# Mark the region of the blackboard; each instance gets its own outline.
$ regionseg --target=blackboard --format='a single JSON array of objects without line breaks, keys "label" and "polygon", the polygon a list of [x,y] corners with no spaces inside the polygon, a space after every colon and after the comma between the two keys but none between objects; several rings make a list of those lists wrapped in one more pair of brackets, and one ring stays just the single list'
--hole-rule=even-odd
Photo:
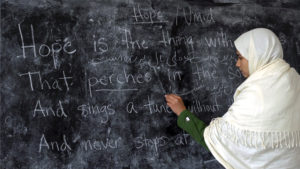
[{"label": "blackboard", "polygon": [[245,80],[235,66],[236,56],[233,41],[242,33],[257,27],[264,27],[272,30],[278,35],[283,46],[285,60],[299,72],[300,68],[300,20],[299,1],[250,1],[236,0],[226,1],[166,0],[162,1],[156,0],[145,1],[141,0],[87,0],[83,1],[77,0],[1,0],[1,160],[0,166],[4,169],[90,169],[115,168],[130,169],[135,168],[144,169],[179,168],[193,169],[204,168],[223,168],[210,153],[200,146],[185,132],[176,125],[177,116],[167,106],[163,96],[167,93],[175,93],[182,97],[188,109],[208,124],[212,118],[222,116],[233,102],[233,94],[238,85]]}]

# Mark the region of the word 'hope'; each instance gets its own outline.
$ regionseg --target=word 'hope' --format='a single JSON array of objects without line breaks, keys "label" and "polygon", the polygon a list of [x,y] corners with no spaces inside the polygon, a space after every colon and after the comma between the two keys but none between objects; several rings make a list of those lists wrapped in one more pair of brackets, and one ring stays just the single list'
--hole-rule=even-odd
[{"label": "word 'hope'", "polygon": [[[74,54],[76,51],[76,49],[71,49],[71,42],[67,39],[69,38],[65,38],[63,42],[63,44],[57,42],[61,41],[62,40],[57,40],[49,46],[45,44],[41,44],[38,49],[38,53],[41,57],[45,57],[52,56],[53,63],[55,70],[57,67],[57,60],[58,56],[61,51],[70,55]],[[30,24],[31,30],[31,35],[32,43],[30,44],[26,44],[25,46],[24,40],[23,33],[21,29],[21,25],[19,23],[18,25],[19,31],[22,45],[21,47],[23,51],[23,56],[24,60],[26,58],[26,54],[25,49],[32,49],[34,57],[37,57],[37,47],[35,43],[34,32],[33,26],[31,25]]]}]

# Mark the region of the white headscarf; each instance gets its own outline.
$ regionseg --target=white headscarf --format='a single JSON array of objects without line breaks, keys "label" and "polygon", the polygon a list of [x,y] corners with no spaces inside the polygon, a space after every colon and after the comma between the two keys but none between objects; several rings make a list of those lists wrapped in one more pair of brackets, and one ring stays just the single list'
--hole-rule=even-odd
[{"label": "white headscarf", "polygon": [[258,28],[249,31],[241,35],[235,42],[236,47],[242,55],[248,60],[250,76],[238,87],[234,95],[234,102],[223,117],[213,119],[209,126],[205,129],[204,134],[205,141],[209,149],[217,160],[226,168],[234,168],[238,169],[249,168],[268,168],[273,169],[278,168],[299,168],[300,164],[300,80],[299,74],[282,59],[283,57],[282,47],[277,37],[272,31],[262,28]]},{"label": "white headscarf", "polygon": [[265,65],[277,59],[283,59],[283,52],[281,44],[278,38],[271,30],[263,28],[257,28],[243,34],[234,41],[234,44],[241,54],[244,57],[248,60],[249,64],[249,71],[250,75]]}]

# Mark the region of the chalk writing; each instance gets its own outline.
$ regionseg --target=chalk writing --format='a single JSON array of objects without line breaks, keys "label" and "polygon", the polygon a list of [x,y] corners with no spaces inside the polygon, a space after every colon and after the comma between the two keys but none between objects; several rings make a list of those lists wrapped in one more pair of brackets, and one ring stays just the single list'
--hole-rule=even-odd
[{"label": "chalk writing", "polygon": [[195,144],[195,141],[192,139],[190,139],[190,135],[185,133],[179,133],[181,134],[177,134],[175,137],[174,141],[175,145],[191,145]]},{"label": "chalk writing", "polygon": [[99,121],[102,123],[107,123],[109,119],[109,116],[111,116],[115,114],[115,110],[113,109],[111,104],[103,105],[92,105],[88,103],[86,104],[78,105],[77,110],[80,111],[82,116],[86,118],[91,115],[93,115],[100,116],[101,120]]},{"label": "chalk writing", "polygon": [[93,44],[94,52],[101,54],[99,55],[106,53],[109,49],[108,45],[106,41],[106,38],[102,37],[98,38],[96,38],[96,35],[93,35]]},{"label": "chalk writing", "polygon": [[81,148],[86,151],[90,150],[94,151],[95,150],[97,151],[111,149],[116,149],[121,147],[121,143],[122,139],[123,138],[119,137],[114,139],[109,138],[103,139],[105,140],[100,140],[96,139],[92,140],[88,139],[89,140],[82,140],[80,144]]},{"label": "chalk writing", "polygon": [[95,65],[105,63],[112,62],[116,62],[132,64],[137,63],[143,58],[140,59],[136,56],[120,55],[122,54],[115,56],[108,56],[106,57],[104,56],[93,58],[88,62],[94,66],[97,66]]},{"label": "chalk writing", "polygon": [[124,37],[126,37],[122,39],[123,44],[126,44],[127,49],[148,49],[148,44],[147,46],[146,40],[142,40],[138,39],[134,40],[133,39],[131,32],[131,31],[125,28],[123,28],[122,31],[124,33]]},{"label": "chalk writing", "polygon": [[201,67],[198,66],[198,64],[196,64],[196,71],[191,74],[193,74],[197,76],[198,80],[205,79],[216,79],[218,78],[216,74],[217,73],[215,69],[211,70],[213,71],[207,70],[205,70],[201,64]]},{"label": "chalk writing", "polygon": [[66,114],[64,109],[60,100],[59,99],[59,104],[57,110],[56,108],[56,112],[52,107],[42,107],[40,100],[37,100],[34,111],[33,112],[33,117],[39,116],[37,115],[39,114],[43,116],[43,117],[54,116],[52,117],[66,118],[68,117],[67,114]]},{"label": "chalk writing", "polygon": [[66,137],[67,136],[63,135],[63,143],[60,144],[58,141],[53,141],[51,142],[47,141],[47,140],[44,134],[43,133],[40,139],[39,148],[38,152],[41,153],[43,148],[47,148],[45,149],[49,150],[62,152],[67,151],[71,151],[72,149],[66,139]]},{"label": "chalk writing", "polygon": [[178,66],[178,63],[184,63],[182,64],[191,63],[197,63],[201,62],[201,61],[200,57],[195,57],[193,54],[189,55],[178,56],[176,51],[170,56],[166,56],[162,54],[161,54],[156,51],[154,55],[149,55],[145,54],[141,55],[134,55],[130,56],[126,55],[108,56],[104,56],[93,58],[88,62],[92,65],[96,66],[99,64],[108,63],[110,62],[115,63],[113,62],[119,63],[134,64],[138,65],[141,70],[144,66],[148,66],[154,69],[155,69],[162,64],[164,64],[169,67],[174,67]]},{"label": "chalk writing", "polygon": [[193,100],[192,104],[187,106],[187,109],[191,111],[192,112],[198,113],[203,112],[218,112],[220,109],[221,105],[218,104],[217,99],[215,96],[214,103],[215,104],[201,104],[201,100]]},{"label": "chalk writing", "polygon": [[150,138],[146,138],[144,134],[143,136],[136,137],[134,140],[135,146],[138,149],[144,148],[147,149],[154,150],[155,154],[157,155],[159,151],[159,148],[167,145],[169,141],[169,138],[165,136]]},{"label": "chalk writing", "polygon": [[[151,74],[148,72],[147,72],[143,74],[138,73],[140,74],[134,75],[126,72],[125,68],[124,68],[122,73],[115,74],[115,73],[108,75],[104,75],[99,78],[95,77],[92,77],[88,78],[88,85],[90,96],[90,97],[94,96],[92,94],[93,91],[99,91],[97,92],[106,91],[110,92],[119,91],[134,91],[138,90],[137,88],[121,89],[100,88],[98,87],[100,86],[108,86],[114,84],[120,84],[122,85],[130,83],[134,84],[138,84],[149,83],[152,79]],[[97,87],[99,88],[95,89],[93,88]]]},{"label": "chalk writing", "polygon": [[[52,43],[51,46],[51,47],[45,44],[41,44],[39,48],[38,49],[38,54],[42,57],[48,57],[50,54],[52,57],[52,59],[55,70],[58,66],[58,57],[61,51],[69,55],[71,55],[75,53],[76,51],[76,49],[72,49],[72,45],[69,39],[70,38],[65,38],[63,41],[64,44],[58,43],[62,41],[61,39],[57,39],[56,42]],[[27,45],[28,44],[25,45],[22,29],[20,24],[18,24],[19,31],[22,45],[21,47],[23,52],[23,56],[24,60],[26,58],[26,54],[25,49],[32,49],[34,57],[37,57],[37,47],[35,42],[34,33],[34,29],[31,23],[31,26],[30,24],[31,32],[31,37],[32,43]]]},{"label": "chalk writing", "polygon": [[205,25],[215,23],[215,22],[213,15],[212,10],[210,7],[209,11],[197,11],[193,10],[190,6],[181,8],[181,7],[178,6],[177,9],[176,18],[175,22],[177,26],[178,24],[178,18],[182,16],[184,17],[184,20],[186,24],[190,26],[193,23],[197,24],[199,23]]},{"label": "chalk writing", "polygon": [[214,48],[221,47],[229,47],[234,48],[234,45],[231,39],[228,39],[227,34],[228,33],[224,33],[222,29],[220,31],[216,32],[215,36],[211,37],[204,37],[204,39],[206,43],[207,46],[210,47]]},{"label": "chalk writing", "polygon": [[191,139],[190,135],[183,132],[183,133],[178,134],[175,136],[169,137],[164,135],[160,136],[157,136],[149,138],[144,134],[140,136],[134,138],[133,142],[134,142],[136,150],[137,149],[144,149],[151,152],[154,152],[154,155],[157,156],[159,155],[160,149],[161,148],[168,145],[169,144],[175,144],[176,146],[185,145],[193,145],[197,143],[192,139]]},{"label": "chalk writing", "polygon": [[25,76],[29,77],[28,78],[31,91],[34,91],[36,87],[36,86],[33,85],[35,84],[34,81],[35,81],[33,77],[37,77],[36,76],[38,77],[39,86],[38,84],[39,89],[44,90],[48,89],[49,90],[56,90],[63,91],[64,89],[67,91],[69,91],[69,83],[71,82],[67,81],[72,79],[72,77],[66,76],[65,72],[64,71],[62,72],[63,76],[62,77],[49,81],[51,80],[46,80],[44,76],[43,79],[39,70],[38,72],[34,72],[20,73],[19,74],[20,77]]},{"label": "chalk writing", "polygon": [[145,9],[141,9],[139,5],[134,5],[133,7],[133,11],[134,15],[132,16],[134,19],[134,24],[152,24],[163,23],[167,23],[167,21],[163,20],[162,12],[158,10],[154,10],[153,8]]},{"label": "chalk writing", "polygon": [[193,50],[193,46],[194,44],[192,36],[178,36],[170,37],[169,32],[167,31],[162,30],[161,33],[162,31],[162,40],[158,41],[159,44],[163,44],[166,47],[172,45],[176,46],[180,46],[181,44],[185,44],[186,46],[190,46]]},{"label": "chalk writing", "polygon": [[172,110],[165,104],[155,104],[154,101],[151,100],[149,95],[147,98],[148,103],[144,105],[144,106],[148,108],[150,114],[157,113],[162,113],[166,112],[168,113],[172,113]]},{"label": "chalk writing", "polygon": [[[145,65],[146,65],[152,68],[156,69],[159,65],[164,64],[169,67],[176,67],[180,62],[185,64],[186,63],[193,63],[197,62],[197,58],[192,55],[190,55],[178,56],[176,51],[175,53],[170,56],[166,56],[158,53],[159,52],[155,52],[155,55],[153,56],[144,55],[144,58],[140,60],[139,64],[140,66],[141,67]],[[151,56],[153,61],[151,62],[146,59]]]},{"label": "chalk writing", "polygon": [[126,110],[128,113],[134,113],[132,112],[137,113],[139,112],[134,108],[134,103],[133,102],[129,102],[127,105]]}]

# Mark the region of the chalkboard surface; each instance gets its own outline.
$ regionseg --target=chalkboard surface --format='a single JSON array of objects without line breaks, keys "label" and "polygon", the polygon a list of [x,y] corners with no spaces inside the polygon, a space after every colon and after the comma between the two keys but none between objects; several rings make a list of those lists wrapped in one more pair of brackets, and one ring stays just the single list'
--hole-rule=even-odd
[{"label": "chalkboard surface", "polygon": [[233,94],[238,85],[244,80],[241,74],[235,66],[236,56],[233,41],[242,33],[256,27],[265,27],[274,31],[279,37],[284,49],[285,60],[299,72],[300,68],[300,4],[296,1],[271,1],[267,3],[239,0],[226,1],[168,0],[127,0],[83,0],[1,0],[1,7],[1,169],[109,169],[113,168],[128,169],[160,169],[164,168],[196,169],[201,168],[214,169],[223,168],[210,153],[195,142],[188,134],[178,127],[176,123],[177,117],[166,104],[163,94],[176,93],[182,97],[188,109],[208,124],[212,118],[222,116],[233,102]]}]

